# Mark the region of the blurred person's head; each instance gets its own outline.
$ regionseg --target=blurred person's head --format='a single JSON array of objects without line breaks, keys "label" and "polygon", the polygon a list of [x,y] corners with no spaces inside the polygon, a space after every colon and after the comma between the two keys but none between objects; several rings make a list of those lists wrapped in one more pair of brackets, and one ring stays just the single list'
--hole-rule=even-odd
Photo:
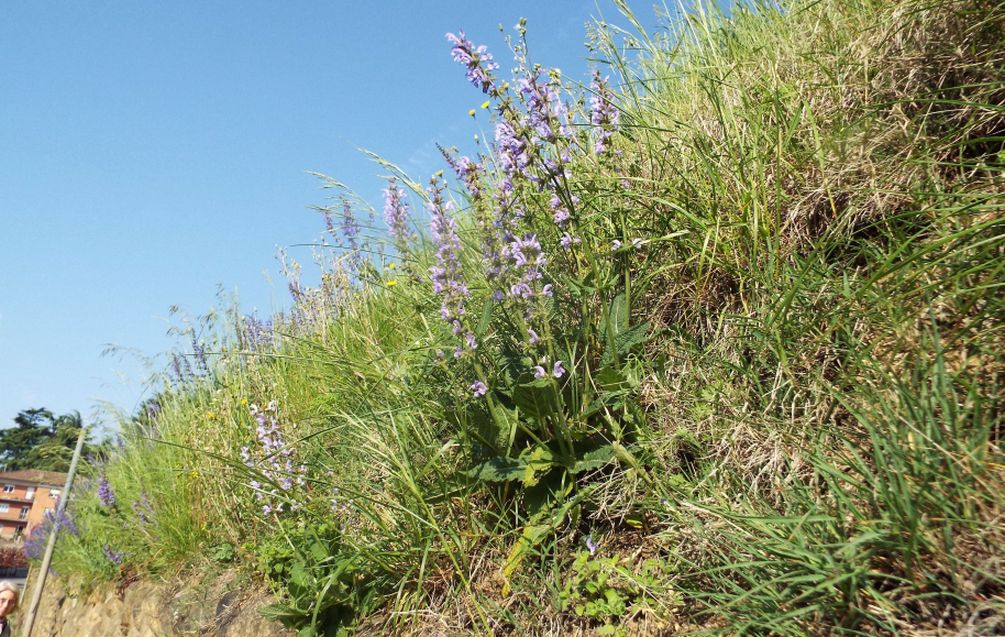
[{"label": "blurred person's head", "polygon": [[0,618],[5,617],[15,610],[18,604],[20,592],[16,585],[8,581],[2,581],[0,584]]}]

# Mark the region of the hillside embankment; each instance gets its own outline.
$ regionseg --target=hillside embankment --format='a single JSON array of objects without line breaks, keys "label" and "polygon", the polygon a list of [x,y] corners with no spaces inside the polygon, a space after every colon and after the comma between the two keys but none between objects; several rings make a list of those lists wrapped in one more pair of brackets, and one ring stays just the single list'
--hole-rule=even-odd
[{"label": "hillside embankment", "polygon": [[676,635],[694,629],[717,635],[972,637],[1005,633],[1005,4],[986,0],[765,0],[740,3],[726,15],[715,2],[689,3],[649,34],[620,1],[622,24],[592,24],[586,34],[594,73],[582,82],[534,62],[532,28],[521,23],[508,43],[515,67],[504,73],[499,51],[458,31],[445,48],[472,85],[477,147],[443,148],[444,168],[427,178],[375,157],[386,178],[384,221],[343,183],[328,178],[315,250],[321,276],[304,278],[296,261],[285,260],[292,309],[270,317],[246,316],[234,307],[182,322],[183,343],[153,382],[151,399],[122,423],[122,446],[89,464],[62,527],[53,568],[82,578],[96,594],[56,603],[115,607],[116,592],[182,615],[158,615],[162,630],[214,624],[223,593],[203,584],[152,591],[132,580],[233,569],[276,596],[261,612],[303,635]]},{"label": "hillside embankment", "polygon": [[85,591],[75,577],[68,580],[55,577],[49,579],[36,619],[33,634],[39,637],[217,637],[293,637],[294,632],[262,617],[258,609],[272,601],[272,597],[246,578],[227,573],[211,577],[180,579],[172,582],[149,579],[104,584]]}]

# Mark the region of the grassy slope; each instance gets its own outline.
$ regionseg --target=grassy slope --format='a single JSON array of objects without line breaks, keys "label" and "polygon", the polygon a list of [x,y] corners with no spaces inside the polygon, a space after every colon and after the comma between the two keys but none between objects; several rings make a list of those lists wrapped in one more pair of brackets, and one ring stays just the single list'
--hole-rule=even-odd
[{"label": "grassy slope", "polygon": [[[520,229],[537,233],[550,259],[544,276],[557,290],[533,318],[543,343],[530,349],[523,315],[503,307],[479,323],[479,351],[452,362],[454,340],[428,287],[431,246],[418,238],[381,270],[364,269],[361,284],[349,284],[344,262],[330,263],[323,287],[299,292],[296,314],[277,319],[269,345],[253,347],[238,317],[219,319],[199,334],[212,358],[212,372],[165,384],[156,415],[135,418],[122,451],[102,468],[119,497],[112,508],[89,496],[75,505],[80,534],[63,540],[56,569],[109,577],[231,560],[263,571],[287,602],[276,614],[299,627],[361,624],[371,631],[539,634],[652,633],[688,627],[731,634],[982,634],[1005,630],[1002,513],[1003,229],[1004,11],[990,1],[796,2],[784,10],[735,11],[731,21],[699,10],[658,38],[599,25],[590,37],[620,84],[617,153],[595,153],[583,125],[566,180],[517,187],[528,214]],[[248,482],[283,479],[262,459],[250,470],[240,461],[241,448],[257,444],[249,404],[275,400],[294,475],[303,462],[307,481],[285,493],[292,512],[265,514]],[[480,218],[492,211],[491,198],[458,192],[471,315],[479,316],[492,287],[483,278]],[[547,194],[550,188],[578,206],[574,223],[584,242],[573,253],[560,252]],[[530,390],[529,367],[564,359],[569,375]],[[470,468],[521,458],[522,479],[495,480]],[[561,405],[537,419],[515,395],[531,390]],[[488,399],[473,400],[467,387],[476,377],[490,382]],[[489,165],[483,191],[497,194],[500,167]],[[644,326],[648,339],[634,343],[630,326]],[[108,560],[106,548],[126,555],[122,566]]]}]

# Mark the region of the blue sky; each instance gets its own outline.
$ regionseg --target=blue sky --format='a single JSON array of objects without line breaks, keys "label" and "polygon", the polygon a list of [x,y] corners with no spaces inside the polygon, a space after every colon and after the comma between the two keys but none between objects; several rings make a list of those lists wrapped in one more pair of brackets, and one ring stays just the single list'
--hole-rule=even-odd
[{"label": "blue sky", "polygon": [[[143,396],[144,367],[135,354],[102,356],[109,343],[152,358],[172,346],[170,305],[194,317],[217,305],[217,289],[238,294],[243,311],[268,314],[287,305],[287,292],[275,258],[277,247],[308,243],[319,236],[324,224],[309,206],[326,203],[311,170],[332,175],[379,206],[380,169],[356,150],[364,146],[396,162],[421,181],[441,167],[433,144],[464,145],[479,128],[466,113],[482,101],[481,93],[466,83],[462,67],[451,61],[444,33],[463,28],[475,42],[488,44],[505,71],[511,66],[498,25],[510,32],[520,16],[527,17],[532,59],[562,69],[570,79],[586,80],[585,23],[600,13],[614,23],[622,22],[612,4],[561,0],[495,3],[451,0],[375,2],[34,2],[16,0],[0,5],[0,371],[0,426],[7,426],[18,410],[44,406],[60,414],[76,408],[92,423],[103,401],[131,413]],[[309,248],[290,247],[289,254],[309,264]],[[637,12],[651,19],[650,5],[635,6]]]}]

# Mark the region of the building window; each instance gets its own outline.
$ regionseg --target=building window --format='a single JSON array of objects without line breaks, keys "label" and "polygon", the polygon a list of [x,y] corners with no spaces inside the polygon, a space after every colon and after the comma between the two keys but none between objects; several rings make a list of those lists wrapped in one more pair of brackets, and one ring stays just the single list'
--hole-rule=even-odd
[{"label": "building window", "polygon": [[30,500],[32,500],[36,491],[36,487],[32,486],[27,488],[25,496],[25,499]]},{"label": "building window", "polygon": [[9,504],[5,503],[0,503],[0,513],[8,512],[9,510]]},{"label": "building window", "polygon": [[11,493],[15,490],[15,486],[12,484],[5,484],[4,487],[4,493]]},{"label": "building window", "polygon": [[20,520],[26,520],[28,516],[30,511],[30,507],[24,505],[21,509],[19,517]]},{"label": "building window", "polygon": [[22,537],[24,530],[25,526],[23,525],[18,525],[15,530],[14,538],[17,539],[21,537]]}]

